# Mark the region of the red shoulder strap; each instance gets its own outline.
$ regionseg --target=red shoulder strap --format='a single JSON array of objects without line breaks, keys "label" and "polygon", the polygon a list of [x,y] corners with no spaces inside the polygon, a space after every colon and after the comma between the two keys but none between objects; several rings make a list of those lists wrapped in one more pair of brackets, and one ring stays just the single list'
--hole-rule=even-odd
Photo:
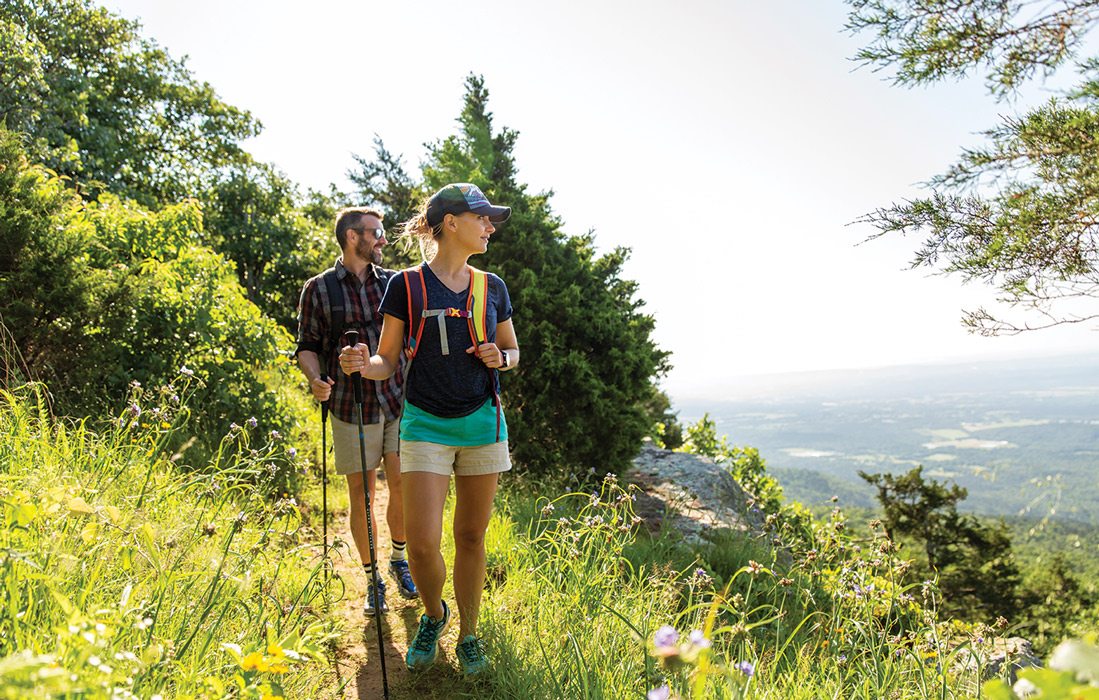
[{"label": "red shoulder strap", "polygon": [[403,271],[402,275],[406,290],[406,295],[408,302],[408,317],[406,341],[406,351],[410,359],[414,358],[419,346],[423,328],[423,312],[426,307],[427,299],[426,286],[423,273],[417,266]]}]

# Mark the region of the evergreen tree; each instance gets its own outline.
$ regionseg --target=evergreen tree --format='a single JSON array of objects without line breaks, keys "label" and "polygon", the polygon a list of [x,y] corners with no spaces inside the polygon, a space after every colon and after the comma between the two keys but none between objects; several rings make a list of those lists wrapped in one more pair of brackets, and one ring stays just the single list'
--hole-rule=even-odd
[{"label": "evergreen tree", "polygon": [[636,298],[637,284],[620,276],[628,251],[621,247],[601,256],[596,253],[592,234],[567,237],[550,206],[551,192],[531,194],[518,179],[513,152],[519,134],[509,128],[495,129],[487,107],[489,94],[481,77],[470,76],[467,80],[458,133],[430,144],[418,187],[392,167],[400,158],[378,159],[362,169],[359,183],[370,183],[372,200],[405,204],[405,195],[431,192],[450,182],[473,182],[493,201],[512,207],[512,216],[493,237],[488,253],[472,262],[501,275],[510,286],[523,361],[520,371],[501,374],[512,442],[517,463],[533,472],[584,475],[590,471],[622,471],[654,424],[649,408],[655,378],[667,370],[667,353],[658,349],[650,338],[655,321],[642,311],[643,302]]},{"label": "evergreen tree", "polygon": [[[986,131],[987,145],[965,150],[959,162],[931,181],[932,195],[881,208],[862,219],[878,228],[880,235],[914,231],[927,235],[911,266],[928,266],[995,286],[999,300],[1020,313],[1007,315],[984,308],[966,312],[963,320],[971,330],[985,334],[1012,333],[1067,323],[1089,322],[1099,317],[1094,301],[1099,297],[1099,57],[1081,57],[1078,87],[1020,115],[1004,117],[1002,123]],[[848,30],[873,32],[872,41],[858,53],[857,59],[878,69],[893,68],[896,84],[913,85],[983,73],[990,92],[1000,99],[1010,98],[1028,79],[1048,76],[1078,56],[1083,40],[1099,20],[1099,0],[1018,1],[978,0],[945,3],[938,0],[847,0],[851,8]]]},{"label": "evergreen tree", "polygon": [[1005,524],[994,527],[982,523],[973,516],[959,513],[956,505],[967,497],[967,490],[957,485],[948,486],[922,476],[922,466],[918,466],[903,475],[859,473],[860,477],[877,488],[879,501],[884,512],[882,520],[887,536],[896,542],[911,542],[920,548],[922,556],[912,574],[916,581],[937,575],[944,599],[944,609],[956,615],[989,619],[998,615],[1013,616],[1019,611],[1017,593],[1020,577]]}]

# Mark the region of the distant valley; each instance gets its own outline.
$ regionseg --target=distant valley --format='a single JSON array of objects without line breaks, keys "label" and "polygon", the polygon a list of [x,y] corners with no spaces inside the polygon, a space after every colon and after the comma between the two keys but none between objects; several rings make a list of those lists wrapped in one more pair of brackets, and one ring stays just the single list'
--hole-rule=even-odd
[{"label": "distant valley", "polygon": [[726,400],[688,399],[675,402],[682,423],[694,422],[707,411],[732,444],[756,446],[790,498],[815,506],[835,495],[846,505],[873,506],[875,492],[858,477],[857,472],[901,472],[921,463],[927,476],[960,484],[970,491],[963,507],[981,514],[1056,518],[1099,524],[1099,355],[941,365],[923,365],[867,370],[749,378],[722,391]]}]

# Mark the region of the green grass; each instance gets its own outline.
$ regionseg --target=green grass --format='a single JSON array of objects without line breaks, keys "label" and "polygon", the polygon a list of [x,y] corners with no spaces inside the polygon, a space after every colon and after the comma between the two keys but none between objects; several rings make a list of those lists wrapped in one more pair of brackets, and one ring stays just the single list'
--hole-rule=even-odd
[{"label": "green grass", "polygon": [[[272,466],[282,452],[240,428],[228,435],[213,463],[200,470],[179,468],[166,450],[180,410],[165,406],[128,413],[104,428],[53,419],[45,411],[38,386],[0,393],[0,586],[5,590],[0,616],[0,697],[260,697],[327,698],[335,691],[329,664],[335,630],[316,550],[318,503],[299,503],[278,493],[286,475]],[[493,669],[477,682],[464,682],[448,664],[393,685],[393,698],[527,698],[642,699],[662,685],[679,698],[979,698],[978,670],[961,663],[970,650],[987,643],[996,631],[937,620],[934,586],[901,587],[898,562],[878,532],[852,533],[838,514],[777,547],[781,523],[768,533],[712,531],[707,542],[693,547],[668,528],[650,535],[635,519],[630,489],[609,478],[593,493],[546,494],[507,478],[487,534],[489,577],[480,621]],[[665,625],[675,629],[675,642],[658,646],[653,635]],[[315,477],[307,477],[302,499],[316,499]]]},{"label": "green grass", "polygon": [[163,448],[178,417],[166,407],[127,414],[104,431],[92,431],[86,423],[55,421],[44,411],[40,387],[29,386],[14,393],[0,392],[0,585],[5,591],[0,631],[0,697],[221,697],[232,687],[236,697],[261,697],[264,693],[313,698],[327,669],[318,650],[334,630],[323,620],[323,572],[303,538],[299,510],[291,500],[270,497],[263,485],[271,448],[250,445],[247,427],[233,432],[208,470],[187,473],[171,464]]}]

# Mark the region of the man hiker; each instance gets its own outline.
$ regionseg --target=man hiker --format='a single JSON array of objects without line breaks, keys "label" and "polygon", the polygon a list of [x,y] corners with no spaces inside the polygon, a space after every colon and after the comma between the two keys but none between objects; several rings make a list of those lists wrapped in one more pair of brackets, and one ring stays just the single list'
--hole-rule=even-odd
[{"label": "man hiker", "polygon": [[[381,267],[383,248],[387,243],[381,212],[366,207],[352,207],[338,212],[334,232],[342,253],[329,270],[306,281],[301,295],[298,312],[297,359],[316,401],[328,401],[332,419],[332,437],[335,471],[347,478],[350,507],[350,528],[369,582],[373,581],[367,523],[355,399],[351,377],[340,371],[338,358],[343,332],[350,330],[358,331],[361,341],[376,349],[382,326],[382,315],[378,311],[389,278],[398,273]],[[363,415],[369,502],[374,509],[377,466],[383,461],[390,495],[386,516],[392,540],[389,570],[404,598],[418,597],[405,554],[405,535],[398,440],[403,384],[402,372],[397,372],[385,381],[365,381]],[[370,583],[363,612],[386,611],[385,586],[379,575],[377,592]],[[376,532],[373,516],[371,512],[371,532]]]}]

